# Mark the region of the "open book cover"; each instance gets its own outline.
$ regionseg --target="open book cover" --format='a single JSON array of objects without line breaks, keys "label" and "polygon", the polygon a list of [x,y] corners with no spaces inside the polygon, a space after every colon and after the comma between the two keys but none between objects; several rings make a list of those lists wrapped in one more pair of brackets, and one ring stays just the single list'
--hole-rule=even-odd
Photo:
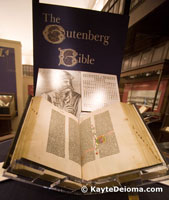
[{"label": "open book cover", "polygon": [[[23,158],[31,162],[36,163],[48,169],[46,173],[50,175],[49,171],[60,172],[65,175],[69,175],[81,180],[91,181],[121,173],[165,163],[157,147],[134,105],[124,103],[116,102],[113,103],[109,106],[90,113],[79,119],[73,115],[58,108],[42,97],[33,97],[29,106],[13,151],[10,155],[10,164]],[[22,170],[27,168],[23,166],[15,167],[14,165],[13,172],[17,174],[17,170]],[[53,173],[53,176],[58,176],[57,175]]]}]

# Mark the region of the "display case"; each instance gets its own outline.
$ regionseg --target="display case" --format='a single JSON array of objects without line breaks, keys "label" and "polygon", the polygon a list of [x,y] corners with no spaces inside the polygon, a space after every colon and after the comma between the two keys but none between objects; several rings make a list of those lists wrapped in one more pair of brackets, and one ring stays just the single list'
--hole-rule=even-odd
[{"label": "display case", "polygon": [[[114,190],[118,188],[126,189],[126,192],[130,192],[135,189],[135,192],[139,192],[139,187],[146,185],[151,185],[155,183],[168,180],[169,174],[169,166],[166,164],[158,166],[146,168],[145,169],[137,170],[132,171],[115,175],[108,178],[104,178],[94,181],[96,180],[86,182],[85,180],[81,180],[76,178],[72,176],[68,176],[63,173],[60,173],[57,171],[49,169],[36,163],[30,162],[26,159],[19,159],[21,160],[16,160],[4,170],[4,177],[5,177],[18,181],[51,190],[68,194],[83,195],[81,194],[88,195],[93,195],[98,192],[92,192],[92,187],[96,188],[108,188]],[[20,169],[22,165],[26,170],[16,170],[16,168]],[[142,188],[141,187],[140,193]]]},{"label": "display case", "polygon": [[[5,102],[8,99],[10,105],[3,107],[1,105],[0,118],[0,123],[1,123],[0,127],[0,132],[2,132],[2,127],[6,128],[7,124],[7,123],[11,125],[10,131],[3,131],[3,135],[7,132],[15,134],[18,125],[23,111],[23,80],[21,64],[21,43],[17,41],[8,40],[2,39],[0,39],[0,53],[1,51],[0,60],[0,89],[1,101],[5,99],[2,95],[7,95]],[[11,98],[8,96],[12,95],[12,97]],[[17,113],[16,111],[17,108]]]},{"label": "display case", "polygon": [[121,100],[124,102],[130,102],[134,103],[139,106],[144,106],[142,105],[149,107],[149,111],[162,113],[162,116],[165,112],[167,104],[168,92],[168,72],[169,74],[168,67],[168,60],[165,60],[151,65],[147,65],[138,69],[129,70],[121,73],[121,81],[120,85],[121,95]]},{"label": "display case", "polygon": [[[1,93],[0,96],[0,137],[6,135],[10,134],[12,130],[12,127],[11,122],[13,118],[17,115],[16,107],[15,98],[14,94],[5,93]],[[2,139],[1,137],[0,139]]]},{"label": "display case", "polygon": [[146,107],[146,111],[142,115],[157,140],[160,136],[160,130],[163,126],[167,110],[169,94],[169,67],[168,69],[169,64],[168,60],[161,60],[161,61],[145,65],[144,66],[126,70],[121,73],[120,89],[121,99],[124,103],[125,102],[135,103],[139,109],[142,106]]},{"label": "display case", "polygon": [[13,94],[0,94],[0,118],[11,118],[15,116],[16,115],[16,111],[15,98]]}]

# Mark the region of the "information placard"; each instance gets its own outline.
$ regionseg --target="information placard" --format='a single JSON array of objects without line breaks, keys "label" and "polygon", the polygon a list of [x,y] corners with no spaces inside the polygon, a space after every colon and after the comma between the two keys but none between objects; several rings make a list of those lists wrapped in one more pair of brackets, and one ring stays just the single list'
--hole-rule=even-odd
[{"label": "information placard", "polygon": [[33,3],[33,30],[34,52],[34,75],[35,87],[37,78],[38,68],[49,68],[84,71],[118,75],[118,80],[121,70],[121,64],[123,55],[123,51],[128,25],[128,16],[103,12],[84,9],[74,8],[40,3],[36,0]]}]

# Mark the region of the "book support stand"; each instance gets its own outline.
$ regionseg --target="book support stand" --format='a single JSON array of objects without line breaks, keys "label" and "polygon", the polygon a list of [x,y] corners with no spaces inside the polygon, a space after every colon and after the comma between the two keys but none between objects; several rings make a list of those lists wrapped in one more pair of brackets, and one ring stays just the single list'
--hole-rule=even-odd
[{"label": "book support stand", "polygon": [[[31,99],[31,96],[28,101],[20,123],[18,129],[13,145],[10,150],[9,155],[3,167],[5,168],[4,172],[4,176],[14,180],[19,181],[41,187],[47,189],[65,193],[69,194],[82,195],[86,195],[100,194],[97,192],[90,192],[91,186],[94,186],[102,188],[108,187],[111,188],[115,187],[124,188],[129,188],[124,192],[128,192],[129,200],[135,200],[139,199],[137,194],[139,187],[145,185],[150,184],[169,179],[169,165],[163,156],[164,160],[163,164],[157,165],[152,167],[142,168],[138,170],[134,170],[110,176],[107,178],[101,178],[96,180],[88,181],[83,180],[66,174],[62,172],[43,166],[38,163],[33,162],[24,158],[17,160],[11,161],[11,157],[14,151],[15,145],[19,135],[22,125],[24,119]],[[82,191],[82,186],[85,186],[87,188],[86,192]],[[131,189],[133,188],[137,189],[133,192]]]},{"label": "book support stand", "polygon": [[[92,186],[100,187],[109,187],[113,188],[113,186],[126,188],[126,192],[129,194],[129,199],[135,199],[137,191],[136,190],[132,191],[132,187],[138,189],[139,186],[150,184],[161,181],[163,181],[169,178],[169,165],[161,165],[157,167],[154,167],[132,171],[131,172],[118,174],[108,178],[101,178],[95,181],[88,181],[82,180],[72,176],[68,176],[65,174],[52,169],[48,169],[36,163],[33,163],[25,159],[19,159],[21,160],[16,160],[10,165],[8,167],[4,172],[4,176],[15,180],[23,182],[42,187],[48,189],[69,194],[74,194],[78,195],[87,194],[87,195],[98,194],[97,192],[90,192],[89,190],[83,193],[82,193],[80,184],[89,188]],[[56,174],[60,174],[61,178],[57,178],[48,174],[47,175],[47,171],[52,173],[56,175]],[[26,170],[19,170],[19,166],[24,166]],[[135,197],[132,198],[133,193]]]}]

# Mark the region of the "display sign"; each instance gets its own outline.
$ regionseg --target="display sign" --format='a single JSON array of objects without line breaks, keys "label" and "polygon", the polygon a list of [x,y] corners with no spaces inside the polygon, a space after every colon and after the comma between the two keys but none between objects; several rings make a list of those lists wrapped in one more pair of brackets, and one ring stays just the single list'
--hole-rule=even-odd
[{"label": "display sign", "polygon": [[36,96],[42,96],[48,100],[52,104],[74,115],[78,116],[84,112],[90,112],[112,104],[114,102],[118,102],[120,101],[117,81],[117,77],[114,75],[100,73],[86,72],[70,70],[50,69],[39,68],[36,91]]},{"label": "display sign", "polygon": [[92,72],[115,74],[119,77],[121,70],[121,66],[125,41],[128,25],[128,16],[84,9],[52,5],[41,3],[37,0],[33,2],[33,30],[34,52],[34,64],[35,86],[37,78],[38,68],[53,68],[71,70],[87,71]]}]

